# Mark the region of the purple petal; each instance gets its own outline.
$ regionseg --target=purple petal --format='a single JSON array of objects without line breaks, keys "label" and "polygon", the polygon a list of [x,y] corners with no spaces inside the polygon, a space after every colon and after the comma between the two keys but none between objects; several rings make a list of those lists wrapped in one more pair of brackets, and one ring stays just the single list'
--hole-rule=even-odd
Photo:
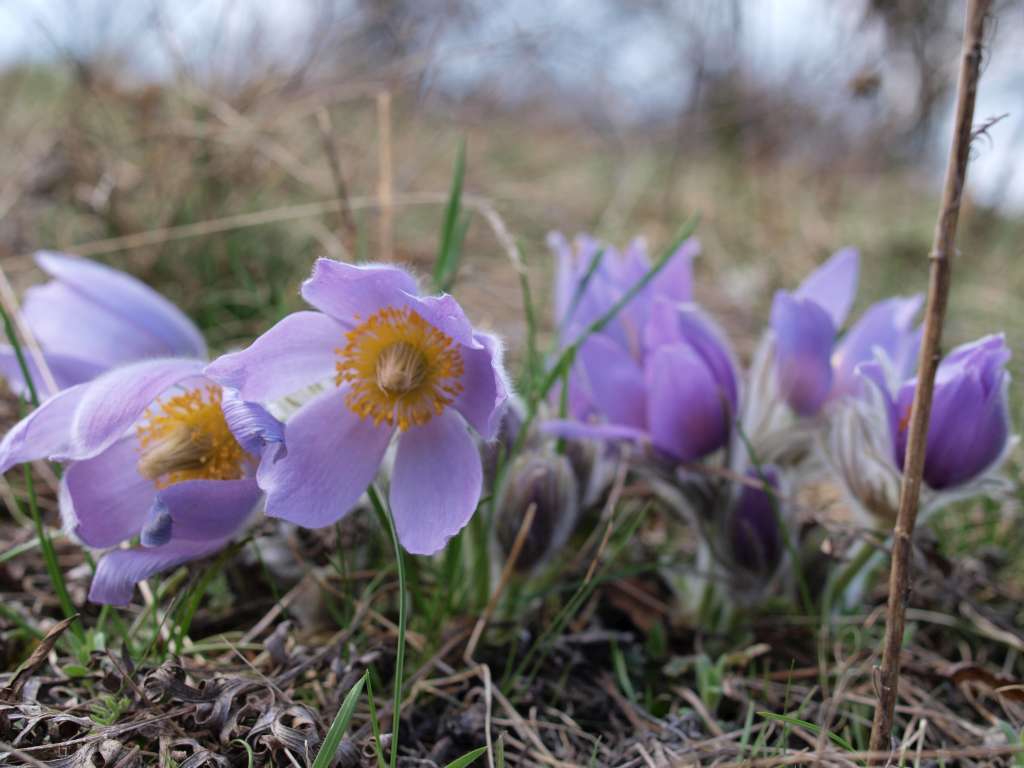
[{"label": "purple petal", "polygon": [[85,385],[85,391],[71,425],[71,449],[68,458],[81,459],[96,455],[117,441],[162,393],[184,380],[201,376],[203,361],[178,358],[167,358],[136,363],[113,370]]},{"label": "purple petal", "polygon": [[572,246],[561,232],[550,232],[547,237],[547,244],[550,250],[554,253],[556,262],[555,273],[554,306],[554,323],[556,327],[560,326],[569,319],[566,316],[570,307],[577,283],[578,278],[574,263],[575,259]]},{"label": "purple petal", "polygon": [[[770,573],[778,563],[783,551],[783,544],[780,527],[781,523],[778,508],[782,501],[765,490],[744,484],[733,509],[730,524],[730,538],[733,556],[737,563],[751,571],[764,574]],[[775,491],[779,489],[777,474],[773,467],[762,467],[760,473],[753,470],[747,472],[747,476],[756,481],[763,482]]]},{"label": "purple petal", "polygon": [[405,549],[413,554],[429,555],[438,551],[469,522],[479,502],[482,486],[482,471],[479,453],[461,418],[448,409],[421,426],[411,429],[400,436],[391,483],[390,501],[399,539]]},{"label": "purple petal", "polygon": [[[1009,437],[1008,392],[1009,377],[1004,368],[1009,356],[1009,351],[1000,335],[957,348],[940,364],[935,386],[926,447],[924,479],[934,489],[952,488],[968,482],[987,470],[1004,451]],[[898,461],[902,468],[907,438],[907,422],[917,380],[904,384],[899,393],[899,408],[908,415],[901,420],[897,443]]]},{"label": "purple petal", "polygon": [[591,399],[599,411],[612,423],[639,428],[646,426],[646,411],[647,401],[643,370],[625,349],[603,334],[594,334],[587,339],[579,350],[579,360],[585,372]]},{"label": "purple petal", "polygon": [[221,356],[206,367],[205,375],[224,386],[237,390],[243,399],[254,401],[272,400],[296,393],[312,384],[333,378],[337,357],[334,351],[345,344],[345,328],[330,316],[317,312],[303,311],[288,315],[259,337],[244,350]]},{"label": "purple petal", "polygon": [[879,302],[868,308],[861,317],[841,339],[832,356],[834,375],[833,396],[856,395],[859,391],[859,378],[854,374],[857,366],[874,358],[876,350],[882,350],[889,361],[899,367],[908,356],[915,356],[918,333],[913,327],[914,319],[923,301],[923,297],[919,295],[905,298],[897,297]]},{"label": "purple petal", "polygon": [[139,539],[141,545],[148,548],[162,546],[170,541],[173,530],[173,520],[166,505],[158,493],[155,498],[140,532]]},{"label": "purple petal", "polygon": [[[94,360],[75,356],[50,353],[41,353],[46,365],[59,391],[90,380],[104,372],[107,367]],[[29,390],[23,379],[21,368],[13,348],[0,344],[0,377],[6,379],[12,391],[26,399],[29,395]],[[45,379],[36,362],[36,357],[26,348],[23,353],[32,380],[41,399],[55,393],[48,391]]]},{"label": "purple petal", "polygon": [[159,492],[159,498],[173,522],[173,540],[202,541],[217,539],[229,539],[236,535],[249,518],[260,498],[261,492],[255,479],[246,478],[238,480],[193,480],[176,483]]},{"label": "purple petal", "polygon": [[678,320],[681,336],[701,357],[712,374],[732,412],[736,414],[739,398],[737,364],[726,335],[713,320],[695,305],[688,304],[680,307],[678,313]]},{"label": "purple petal", "polygon": [[286,455],[274,461],[262,461],[257,474],[259,485],[267,495],[266,511],[268,516],[279,517],[305,527],[316,528],[331,524],[349,512],[375,477],[394,430],[384,425],[374,426],[372,419],[359,417],[345,404],[346,388],[326,392],[302,407],[285,425]]},{"label": "purple petal", "polygon": [[414,310],[425,320],[457,343],[469,349],[482,349],[482,344],[475,336],[472,326],[458,302],[451,296],[447,294],[436,296],[419,297],[411,296],[406,297],[407,306]]},{"label": "purple petal", "polygon": [[260,404],[240,399],[236,390],[224,388],[222,398],[222,410],[229,428],[243,449],[255,456],[262,456],[264,449],[271,445],[281,445],[283,451],[284,437],[284,424],[276,418]]},{"label": "purple petal", "polygon": [[845,321],[853,304],[856,293],[859,271],[859,252],[853,248],[845,248],[838,251],[821,266],[805,279],[794,295],[798,299],[812,300],[827,312],[835,329],[839,329]]},{"label": "purple petal", "polygon": [[491,335],[477,332],[474,336],[484,349],[462,349],[464,371],[462,379],[463,391],[452,404],[485,440],[493,439],[497,433],[505,407],[508,401],[510,388],[507,382],[502,360],[503,352],[499,339]]},{"label": "purple petal", "polygon": [[829,315],[814,301],[796,298],[785,292],[776,293],[771,314],[771,325],[775,335],[776,347],[776,374],[781,394],[793,410],[801,416],[814,416],[828,397],[832,384],[831,353],[835,335],[835,328]]},{"label": "purple petal", "polygon": [[214,553],[226,544],[227,540],[191,541],[177,541],[172,539],[167,545],[151,548],[120,549],[105,554],[99,562],[89,591],[89,601],[100,604],[125,605],[130,602],[136,584],[156,574]]},{"label": "purple petal", "polygon": [[544,434],[572,439],[593,439],[605,441],[628,441],[643,444],[650,443],[651,435],[645,430],[621,425],[600,423],[588,423],[570,419],[552,419],[540,423],[537,428]]},{"label": "purple petal", "polygon": [[670,258],[668,262],[654,278],[650,284],[651,294],[675,303],[683,303],[693,301],[693,279],[692,270],[693,261],[700,252],[701,248],[699,241],[692,237],[684,240]]},{"label": "purple petal", "polygon": [[5,472],[16,464],[39,459],[63,458],[71,451],[71,434],[70,425],[75,411],[82,399],[87,385],[80,385],[63,391],[43,403],[9,430],[0,443],[0,472]]},{"label": "purple petal", "polygon": [[320,257],[315,263],[311,277],[304,282],[301,289],[302,297],[313,306],[340,322],[350,326],[364,320],[385,306],[404,306],[408,295],[415,296],[418,292],[416,280],[407,271],[394,265],[380,264],[353,265]]},{"label": "purple petal", "polygon": [[688,344],[680,343],[660,347],[649,356],[646,368],[648,387],[648,423],[653,445],[684,462],[698,459],[726,445],[731,427],[730,407],[725,400],[720,386],[698,352]]},{"label": "purple petal", "polygon": [[138,534],[147,520],[156,495],[155,484],[138,473],[139,447],[136,437],[132,435],[117,442],[95,457],[71,463],[66,470],[63,481],[66,486],[66,497],[61,501],[72,506],[61,509],[66,528],[91,547],[111,547]]},{"label": "purple petal", "polygon": [[[205,342],[196,326],[170,301],[130,275],[82,258],[51,252],[39,252],[35,258],[41,268],[104,312],[114,317],[135,336],[136,341],[131,344],[132,351],[142,351],[142,356],[177,356],[205,358],[207,353]],[[79,329],[73,324],[65,324],[63,331],[57,336],[70,339],[72,335],[80,335],[94,343],[101,343],[100,335]],[[88,319],[98,319],[97,309],[88,313]],[[50,305],[51,318],[62,313],[53,312],[56,305]],[[84,328],[87,319],[82,318],[75,322]],[[135,359],[121,356],[119,362]],[[46,343],[48,349],[61,350]]]}]

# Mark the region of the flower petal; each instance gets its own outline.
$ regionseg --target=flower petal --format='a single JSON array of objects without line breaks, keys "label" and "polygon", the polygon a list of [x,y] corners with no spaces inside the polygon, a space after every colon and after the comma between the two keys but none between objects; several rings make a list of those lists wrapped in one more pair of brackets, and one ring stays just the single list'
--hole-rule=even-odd
[{"label": "flower petal", "polygon": [[260,336],[245,349],[221,356],[206,367],[205,375],[224,386],[237,390],[243,399],[253,401],[267,401],[293,394],[315,383],[329,379],[334,375],[336,358],[334,350],[344,345],[345,328],[330,316],[319,312],[302,311],[288,315]]},{"label": "flower petal", "polygon": [[[133,353],[142,350],[142,356],[177,356],[206,358],[207,350],[201,333],[182,311],[167,299],[132,276],[86,259],[53,252],[39,252],[35,259],[42,269],[105,312],[119,318],[121,325],[137,339],[132,345]],[[82,335],[73,324],[65,324],[61,336],[71,339],[69,334]],[[99,334],[88,334],[93,343],[100,343]],[[54,311],[55,305],[48,307],[51,317],[56,317],[59,313]],[[95,310],[88,316],[92,319],[99,318]],[[86,324],[83,319],[78,323],[83,329]],[[118,362],[130,359],[122,355]],[[62,351],[47,344],[48,348]]]},{"label": "flower petal", "polygon": [[647,399],[643,370],[627,351],[603,334],[593,334],[584,343],[578,353],[580,363],[585,373],[592,402],[609,422],[641,429],[646,426],[646,413]]},{"label": "flower petal", "polygon": [[393,433],[391,427],[375,426],[371,419],[358,417],[345,403],[347,389],[339,388],[322,394],[301,408],[285,425],[286,455],[274,461],[263,461],[257,473],[259,484],[267,495],[266,512],[268,516],[282,518],[306,527],[315,528],[326,526],[341,518],[354,507],[375,476]]},{"label": "flower petal", "polygon": [[445,410],[426,424],[409,430],[400,436],[391,483],[390,500],[399,539],[405,549],[413,554],[429,555],[438,551],[469,522],[479,502],[482,486],[482,472],[480,455],[461,418],[450,410]]},{"label": "flower petal", "polygon": [[94,547],[111,547],[138,534],[147,520],[156,495],[156,488],[152,481],[141,476],[137,469],[139,449],[137,440],[133,434],[117,442],[95,457],[71,463],[66,469],[63,481],[66,486],[66,497],[62,497],[62,517],[67,528],[87,545]]},{"label": "flower petal", "polygon": [[860,381],[855,372],[857,366],[874,358],[876,350],[882,350],[890,362],[901,369],[906,358],[915,356],[918,333],[913,327],[913,321],[923,301],[923,297],[919,295],[911,297],[894,297],[870,306],[839,342],[832,356],[834,375],[833,396],[856,395],[859,391]]},{"label": "flower petal", "polygon": [[859,252],[854,248],[847,247],[837,251],[822,265],[808,276],[794,294],[797,299],[805,299],[815,302],[828,313],[836,330],[843,326],[855,299],[859,272]]},{"label": "flower petal", "polygon": [[227,543],[225,539],[202,541],[177,541],[172,539],[168,544],[152,548],[138,548],[114,550],[104,555],[99,562],[89,591],[89,601],[100,604],[125,605],[130,602],[136,584],[156,574],[214,553]]},{"label": "flower petal", "polygon": [[462,379],[463,390],[452,404],[485,441],[493,439],[497,433],[504,410],[508,402],[510,391],[503,364],[503,352],[499,338],[478,331],[474,336],[484,349],[462,349],[464,371]]},{"label": "flower petal", "polygon": [[596,423],[588,423],[570,419],[552,419],[541,422],[537,428],[544,434],[572,439],[593,439],[605,441],[627,441],[642,444],[650,443],[651,435],[645,430],[616,424]]},{"label": "flower petal", "polygon": [[404,306],[408,295],[417,295],[418,289],[416,281],[410,273],[399,267],[387,264],[369,264],[355,265],[324,258],[315,261],[311,277],[302,284],[301,294],[308,303],[337,320],[349,326],[359,322],[386,306]]},{"label": "flower petal", "polygon": [[698,459],[726,445],[731,427],[730,407],[724,400],[721,388],[698,352],[688,344],[679,343],[661,346],[649,356],[646,367],[648,389],[647,420],[653,444],[683,462]]},{"label": "flower petal", "polygon": [[832,384],[831,353],[835,335],[835,327],[828,313],[814,301],[798,298],[781,291],[776,294],[771,313],[771,324],[776,340],[776,374],[781,394],[793,410],[801,416],[814,416],[828,397]]},{"label": "flower petal", "polygon": [[87,385],[80,385],[63,391],[48,399],[9,430],[0,443],[0,472],[5,472],[16,464],[39,459],[64,458],[71,450],[71,434],[70,425],[75,411],[82,399]]},{"label": "flower petal", "polygon": [[[56,384],[58,391],[91,380],[105,371],[108,367],[94,360],[78,356],[48,353],[41,353],[45,363]],[[6,345],[0,345],[0,377],[6,379],[11,390],[22,397],[28,398],[29,390],[23,379],[21,367],[14,349]],[[43,400],[55,393],[48,391],[45,381],[34,356],[29,350],[23,350],[25,362],[40,399]]]},{"label": "flower petal", "polygon": [[161,393],[184,380],[200,376],[204,364],[201,360],[178,358],[167,358],[140,362],[114,369],[87,384],[71,424],[71,450],[68,458],[79,459],[95,456],[118,440],[146,410]]},{"label": "flower petal", "polygon": [[675,303],[685,303],[693,300],[693,261],[702,249],[698,238],[691,237],[683,241],[660,272],[656,275],[649,286],[651,294]]},{"label": "flower petal", "polygon": [[224,388],[222,398],[222,409],[226,421],[234,437],[245,450],[255,456],[262,456],[264,449],[271,445],[280,445],[284,451],[284,424],[276,418],[265,408],[257,403],[240,399],[236,390]]},{"label": "flower petal", "polygon": [[231,538],[244,526],[260,499],[261,492],[254,477],[237,480],[191,480],[174,484],[160,491],[158,495],[173,522],[173,541],[202,541]]}]

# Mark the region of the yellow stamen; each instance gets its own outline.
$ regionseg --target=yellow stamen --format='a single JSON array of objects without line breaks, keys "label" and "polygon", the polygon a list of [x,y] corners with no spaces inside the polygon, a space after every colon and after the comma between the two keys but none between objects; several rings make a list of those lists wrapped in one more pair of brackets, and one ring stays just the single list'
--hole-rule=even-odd
[{"label": "yellow stamen", "polygon": [[154,481],[156,487],[161,489],[185,480],[202,479],[230,480],[243,478],[246,469],[255,459],[241,447],[228,426],[221,407],[222,390],[215,386],[188,390],[159,404],[159,409],[147,409],[144,421],[135,429],[142,450],[138,466],[140,474]]},{"label": "yellow stamen", "polygon": [[411,309],[387,307],[375,313],[347,334],[345,346],[336,350],[338,357],[335,380],[337,385],[348,384],[350,388],[345,404],[362,417],[371,417],[376,425],[385,422],[404,431],[411,426],[424,424],[450,404],[462,391],[463,360],[453,340]]}]

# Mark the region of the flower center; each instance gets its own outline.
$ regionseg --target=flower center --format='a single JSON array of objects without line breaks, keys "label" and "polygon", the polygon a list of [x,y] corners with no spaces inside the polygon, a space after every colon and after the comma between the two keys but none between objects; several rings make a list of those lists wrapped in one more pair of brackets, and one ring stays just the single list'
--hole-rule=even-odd
[{"label": "flower center", "polygon": [[221,407],[222,391],[220,387],[209,386],[189,390],[161,402],[158,409],[150,408],[145,415],[145,420],[135,428],[142,452],[138,465],[140,474],[153,481],[160,490],[181,481],[199,479],[230,480],[241,479],[254,458],[241,447],[228,426]]},{"label": "flower center", "polygon": [[409,308],[387,307],[375,313],[346,334],[346,345],[336,350],[337,355],[335,383],[350,385],[345,404],[362,417],[371,417],[376,425],[385,422],[404,431],[411,426],[424,424],[450,404],[462,391],[463,360],[453,340]]}]

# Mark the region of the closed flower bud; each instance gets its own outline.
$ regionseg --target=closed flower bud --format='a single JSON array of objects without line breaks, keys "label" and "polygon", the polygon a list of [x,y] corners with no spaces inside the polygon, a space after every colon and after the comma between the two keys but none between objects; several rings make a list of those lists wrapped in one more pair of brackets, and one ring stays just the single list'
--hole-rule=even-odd
[{"label": "closed flower bud", "polygon": [[575,525],[579,510],[578,485],[570,463],[564,456],[555,454],[527,453],[517,458],[509,469],[497,502],[497,535],[500,546],[506,555],[510,553],[530,507],[535,507],[533,520],[516,562],[516,570],[524,571],[539,565],[565,544]]},{"label": "closed flower bud", "polygon": [[765,466],[760,472],[750,471],[747,476],[763,487],[757,487],[753,484],[744,484],[737,495],[729,519],[728,540],[733,561],[742,568],[755,574],[770,575],[779,563],[784,550],[781,511],[781,500],[778,496],[779,484],[778,475],[774,469]]}]

